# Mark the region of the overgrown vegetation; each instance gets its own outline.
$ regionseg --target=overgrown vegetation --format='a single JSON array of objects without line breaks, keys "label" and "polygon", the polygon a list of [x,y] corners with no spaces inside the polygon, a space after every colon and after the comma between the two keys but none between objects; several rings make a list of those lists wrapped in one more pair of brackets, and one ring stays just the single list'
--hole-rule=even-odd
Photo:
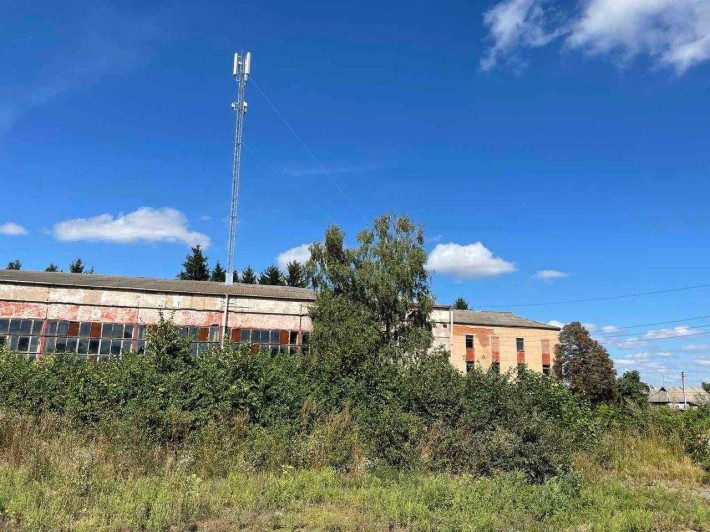
[{"label": "overgrown vegetation", "polygon": [[561,374],[577,386],[522,368],[505,375],[475,369],[464,375],[452,368],[447,352],[430,352],[431,332],[426,318],[433,303],[426,274],[422,231],[405,218],[384,217],[358,236],[358,247],[346,248],[341,230],[330,228],[323,243],[312,247],[312,259],[297,277],[308,275],[318,289],[309,351],[289,355],[231,345],[195,356],[168,319],[151,329],[145,354],[129,353],[96,363],[73,355],[56,354],[34,362],[6,351],[0,352],[0,528],[40,530],[193,529],[218,530],[277,528],[368,529],[538,529],[565,528],[603,530],[709,529],[707,476],[710,466],[710,408],[682,412],[649,408],[639,397],[643,387],[636,375],[596,379],[585,389],[575,373],[589,355],[609,375],[599,350],[572,324],[559,357],[569,362]]}]

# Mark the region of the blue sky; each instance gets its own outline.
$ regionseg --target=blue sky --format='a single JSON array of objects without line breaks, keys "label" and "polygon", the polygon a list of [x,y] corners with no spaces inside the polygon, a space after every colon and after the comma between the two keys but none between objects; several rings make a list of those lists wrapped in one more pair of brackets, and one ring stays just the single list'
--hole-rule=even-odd
[{"label": "blue sky", "polygon": [[[237,265],[263,269],[284,253],[320,238],[328,224],[340,224],[351,237],[380,213],[405,213],[425,226],[434,286],[439,303],[464,296],[473,308],[507,310],[541,321],[583,321],[607,344],[619,371],[638,367],[649,382],[677,384],[682,370],[691,384],[710,379],[710,318],[710,303],[710,287],[621,299],[549,305],[544,303],[641,293],[708,284],[710,71],[710,5],[700,0],[588,0],[584,2],[509,0],[504,2],[388,3],[205,2],[201,3],[9,2],[0,17],[0,180],[3,200],[0,215],[0,264],[19,257],[25,269],[43,269],[52,260],[64,268],[79,255],[99,273],[173,277],[191,243],[206,243],[208,258],[225,263],[233,133],[231,57],[235,49],[253,51],[240,193]],[[286,119],[316,161],[278,116]]]}]

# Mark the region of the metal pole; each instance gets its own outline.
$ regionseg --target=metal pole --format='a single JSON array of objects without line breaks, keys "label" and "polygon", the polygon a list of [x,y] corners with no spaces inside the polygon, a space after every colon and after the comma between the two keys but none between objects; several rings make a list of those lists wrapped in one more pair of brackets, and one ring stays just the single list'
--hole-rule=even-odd
[{"label": "metal pole", "polygon": [[232,107],[236,113],[235,139],[233,157],[233,166],[230,217],[230,225],[228,245],[228,259],[226,276],[225,280],[226,284],[232,284],[234,275],[234,258],[236,246],[236,240],[238,197],[238,193],[240,174],[240,163],[244,116],[247,105],[244,99],[245,95],[245,90],[250,68],[250,59],[251,53],[240,56],[235,53],[233,72],[237,86],[237,101],[233,103]]},{"label": "metal pole", "polygon": [[687,404],[685,388],[684,372],[681,372],[682,387],[683,399],[684,409],[687,409]]}]

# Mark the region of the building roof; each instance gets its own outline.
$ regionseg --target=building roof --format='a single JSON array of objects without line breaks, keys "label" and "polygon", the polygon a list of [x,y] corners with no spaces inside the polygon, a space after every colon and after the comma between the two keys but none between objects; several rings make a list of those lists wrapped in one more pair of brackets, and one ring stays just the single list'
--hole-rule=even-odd
[{"label": "building roof", "polygon": [[531,320],[517,316],[510,312],[479,311],[471,310],[454,310],[454,323],[472,325],[508,327],[545,329],[559,331],[559,327]]},{"label": "building roof", "polygon": [[204,295],[229,295],[246,297],[308,301],[312,301],[316,298],[314,291],[310,289],[291,287],[236,283],[228,286],[224,283],[205,281],[187,281],[183,280],[101,275],[93,274],[78,274],[59,272],[43,272],[19,270],[0,270],[0,284],[6,283],[62,287],[74,287],[100,289],[107,289]]},{"label": "building roof", "polygon": [[[684,402],[683,395],[683,387],[651,387],[648,398],[650,403],[663,404],[681,404]],[[691,387],[685,386],[685,397],[688,404],[697,404],[701,402],[710,402],[710,395],[701,387]]]}]

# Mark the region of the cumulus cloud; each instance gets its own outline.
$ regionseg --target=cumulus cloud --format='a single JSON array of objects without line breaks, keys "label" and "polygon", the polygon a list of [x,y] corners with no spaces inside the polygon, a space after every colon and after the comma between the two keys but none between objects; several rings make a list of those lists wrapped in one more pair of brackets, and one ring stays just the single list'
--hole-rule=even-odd
[{"label": "cumulus cloud", "polygon": [[547,322],[547,324],[552,326],[561,328],[565,326],[566,324],[560,321],[556,320],[551,320]]},{"label": "cumulus cloud", "polygon": [[12,236],[22,236],[27,234],[27,230],[22,226],[18,224],[11,222],[7,222],[9,223],[0,224],[0,234]]},{"label": "cumulus cloud", "polygon": [[710,3],[705,0],[587,0],[578,4],[577,10],[553,21],[550,9],[544,9],[544,0],[503,0],[484,14],[484,22],[488,28],[493,44],[480,63],[484,71],[492,68],[504,57],[514,57],[521,49],[545,46],[557,37],[563,35],[566,48],[597,56],[608,56],[620,64],[641,56],[649,58],[655,65],[671,67],[681,74],[692,67],[710,59]]},{"label": "cumulus cloud", "polygon": [[540,270],[535,274],[535,278],[548,282],[551,282],[552,280],[564,278],[568,277],[567,273],[555,270]]},{"label": "cumulus cloud", "polygon": [[554,31],[545,30],[545,13],[541,0],[506,0],[495,5],[484,14],[484,23],[488,28],[493,44],[480,62],[480,67],[484,70],[491,70],[502,57],[509,57],[521,48],[531,48],[545,46],[559,34]]},{"label": "cumulus cloud", "polygon": [[459,279],[467,279],[493,277],[516,271],[515,264],[494,256],[480,241],[472,244],[464,245],[453,243],[437,244],[429,256],[425,267],[431,272],[454,276]]},{"label": "cumulus cloud", "polygon": [[188,245],[200,245],[206,248],[211,241],[207,235],[189,230],[187,217],[178,210],[170,208],[156,209],[145,207],[127,214],[119,214],[116,218],[110,214],[104,214],[90,218],[82,218],[66,220],[55,225],[52,230],[55,237],[62,241],[103,241],[119,243],[152,242],[176,242]]},{"label": "cumulus cloud", "polygon": [[287,250],[279,254],[276,259],[279,267],[283,270],[285,270],[289,262],[296,261],[303,264],[310,259],[310,252],[309,248],[310,244],[303,244]]}]

